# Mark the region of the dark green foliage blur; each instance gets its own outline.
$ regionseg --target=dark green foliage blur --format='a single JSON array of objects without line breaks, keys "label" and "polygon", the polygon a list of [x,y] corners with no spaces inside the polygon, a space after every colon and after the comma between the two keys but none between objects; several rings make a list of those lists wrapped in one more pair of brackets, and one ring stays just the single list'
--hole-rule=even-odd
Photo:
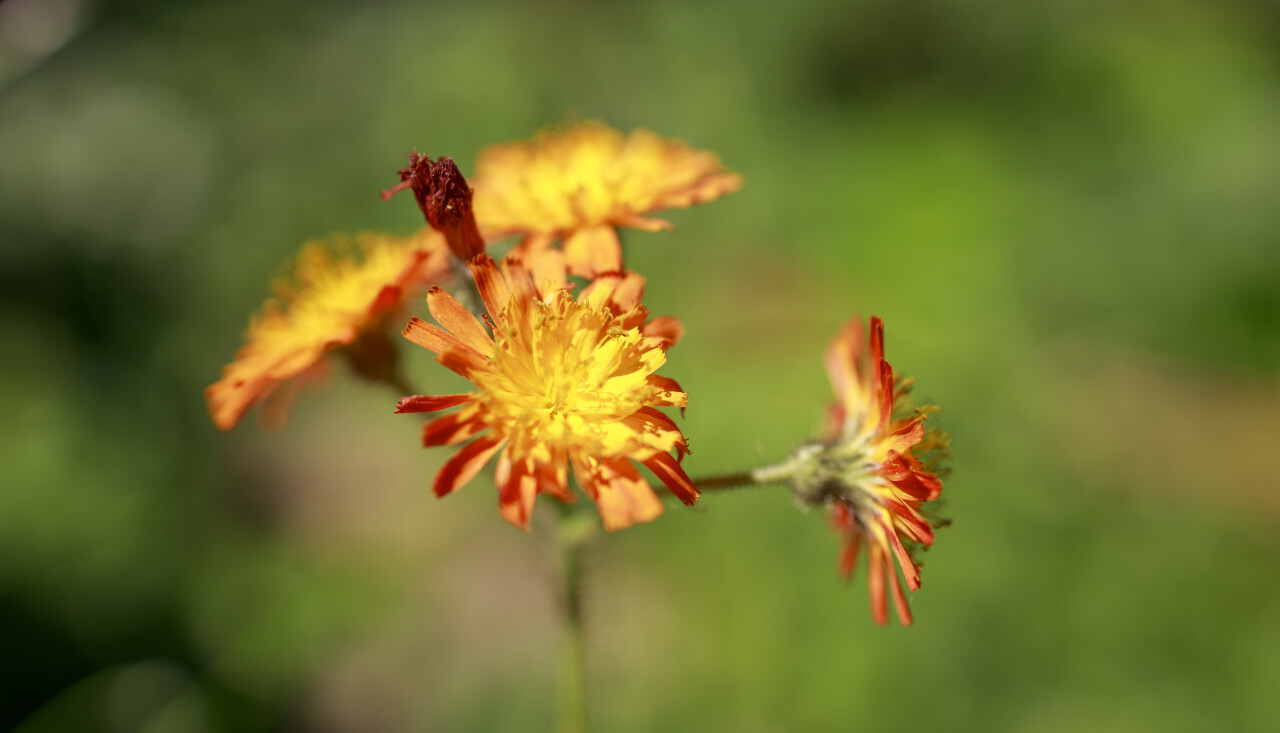
[{"label": "dark green foliage blur", "polygon": [[[690,474],[730,471],[777,459],[819,429],[829,392],[820,358],[828,339],[854,313],[885,317],[889,360],[935,403],[955,445],[944,513],[954,520],[929,551],[911,629],[872,624],[861,569],[850,586],[836,581],[837,542],[818,513],[801,513],[778,488],[719,495],[593,545],[587,582],[591,718],[597,731],[1270,731],[1280,729],[1280,478],[1280,6],[1271,0],[1137,1],[858,0],[467,3],[8,0],[0,8],[0,729],[23,731],[537,731],[551,728],[556,637],[544,525],[528,536],[500,522],[486,476],[441,502],[429,496],[430,479],[449,451],[420,449],[415,418],[390,414],[396,395],[336,370],[324,390],[304,392],[285,431],[268,434],[251,418],[229,435],[213,429],[202,399],[276,275],[303,241],[341,231],[415,229],[422,221],[408,197],[379,201],[410,149],[454,156],[468,173],[478,149],[572,117],[650,129],[717,152],[747,183],[734,197],[671,215],[676,234],[626,234],[629,263],[649,278],[648,305],[683,319],[689,333],[662,370],[689,390]],[[452,390],[457,381],[416,348],[408,372],[423,393]]]}]

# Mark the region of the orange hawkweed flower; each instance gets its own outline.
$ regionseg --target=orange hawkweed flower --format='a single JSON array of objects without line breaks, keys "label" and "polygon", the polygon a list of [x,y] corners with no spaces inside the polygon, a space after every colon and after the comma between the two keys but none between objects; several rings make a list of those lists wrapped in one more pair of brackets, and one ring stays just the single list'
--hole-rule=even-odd
[{"label": "orange hawkweed flower", "polygon": [[[261,312],[251,320],[244,345],[216,383],[206,389],[205,395],[214,424],[223,431],[233,428],[256,402],[272,397],[265,418],[282,418],[300,382],[315,377],[326,366],[324,358],[333,349],[344,348],[356,372],[373,379],[393,379],[395,350],[383,331],[388,316],[401,308],[409,296],[448,273],[448,253],[443,236],[427,228],[408,237],[362,233],[355,240],[364,257],[360,261],[349,252],[349,243],[341,239],[333,247],[317,242],[306,244],[296,259],[292,280],[282,279],[275,283],[276,298],[266,301]],[[284,383],[292,381],[293,388],[283,394],[275,392]]]},{"label": "orange hawkweed flower", "polygon": [[934,542],[933,522],[919,509],[923,503],[938,498],[943,487],[937,475],[927,469],[915,453],[946,446],[946,436],[936,432],[930,435],[923,425],[932,409],[916,410],[912,416],[894,419],[894,410],[909,384],[897,389],[891,365],[884,359],[883,322],[877,317],[871,318],[869,340],[865,335],[859,318],[846,325],[827,350],[826,367],[838,400],[830,409],[830,437],[838,452],[853,459],[845,465],[843,488],[828,501],[834,526],[845,536],[839,566],[842,577],[851,577],[860,547],[868,548],[868,584],[873,615],[878,624],[887,624],[886,584],[890,587],[900,624],[909,625],[912,619],[894,564],[895,558],[911,591],[920,589],[919,567],[902,540],[928,547]]},{"label": "orange hawkweed flower", "polygon": [[793,457],[779,466],[757,472],[762,477],[789,481],[801,502],[828,506],[833,526],[845,541],[839,560],[839,573],[846,579],[852,576],[861,549],[866,548],[871,611],[879,625],[888,623],[887,587],[891,592],[899,621],[906,626],[913,621],[895,566],[895,561],[912,592],[920,587],[920,567],[907,546],[927,547],[933,544],[935,521],[921,510],[923,504],[938,498],[943,487],[931,465],[946,452],[948,441],[946,434],[925,428],[925,420],[936,408],[921,408],[906,416],[895,418],[895,410],[901,410],[911,383],[908,379],[896,385],[893,372],[885,358],[882,320],[872,317],[869,338],[858,317],[847,323],[826,351],[826,368],[838,400],[829,410],[826,440],[801,447]]},{"label": "orange hawkweed flower", "polygon": [[499,452],[496,476],[501,517],[527,530],[536,494],[546,492],[566,502],[574,500],[566,482],[570,465],[579,485],[596,503],[605,529],[612,530],[655,519],[664,507],[632,462],[644,463],[685,504],[693,504],[699,493],[670,452],[688,453],[687,442],[674,422],[656,407],[687,405],[687,396],[674,380],[654,374],[666,360],[665,349],[682,334],[675,318],[648,319],[648,311],[640,303],[644,279],[633,273],[608,275],[594,281],[575,299],[565,285],[563,269],[549,268],[537,284],[524,263],[507,259],[500,270],[487,255],[472,259],[470,266],[487,311],[489,329],[444,290],[433,287],[426,296],[430,312],[443,328],[413,318],[403,331],[405,338],[438,354],[437,361],[476,384],[476,391],[464,394],[404,397],[396,412],[429,412],[461,405],[461,410],[436,419],[423,427],[424,446],[452,445],[477,435],[442,467],[434,482],[434,493],[441,498],[467,483]]},{"label": "orange hawkweed flower", "polygon": [[495,145],[481,151],[473,181],[475,213],[480,226],[490,238],[522,233],[526,237],[513,254],[521,255],[543,248],[560,237],[571,273],[585,277],[622,270],[621,251],[616,226],[654,231],[672,228],[668,222],[644,216],[665,209],[685,208],[732,193],[742,186],[742,177],[723,168],[714,154],[692,148],[680,142],[664,139],[647,130],[639,129],[627,135],[594,120],[559,131],[542,131],[532,141]]}]

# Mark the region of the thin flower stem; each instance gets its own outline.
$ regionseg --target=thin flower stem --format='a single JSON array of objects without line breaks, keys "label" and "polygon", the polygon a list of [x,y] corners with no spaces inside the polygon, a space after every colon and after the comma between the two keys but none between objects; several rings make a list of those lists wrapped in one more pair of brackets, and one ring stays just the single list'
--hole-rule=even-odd
[{"label": "thin flower stem", "polygon": [[751,471],[740,472],[692,479],[693,484],[702,492],[719,491],[747,488],[758,485]]},{"label": "thin flower stem", "polygon": [[789,461],[780,464],[744,471],[703,477],[692,479],[693,484],[702,492],[713,492],[756,487],[789,482],[794,472],[794,468]]},{"label": "thin flower stem", "polygon": [[556,534],[559,557],[560,596],[558,602],[561,618],[561,644],[557,693],[556,732],[561,733],[585,733],[587,716],[586,673],[586,650],[582,594],[583,574],[582,551],[594,528],[594,524],[579,522],[567,505],[560,518]]}]

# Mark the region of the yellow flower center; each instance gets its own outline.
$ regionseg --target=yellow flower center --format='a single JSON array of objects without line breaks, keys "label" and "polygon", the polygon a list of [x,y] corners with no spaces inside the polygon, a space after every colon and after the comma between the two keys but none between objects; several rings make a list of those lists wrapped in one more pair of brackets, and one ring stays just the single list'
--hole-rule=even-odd
[{"label": "yellow flower center", "polygon": [[570,451],[594,455],[627,454],[650,447],[642,434],[622,421],[653,400],[660,391],[645,380],[666,361],[661,349],[647,345],[637,328],[622,329],[608,310],[601,312],[576,301],[562,290],[545,302],[519,303],[513,301],[502,312],[507,326],[498,331],[495,352],[486,370],[472,375],[481,392],[480,403],[488,410],[494,431],[511,441],[512,453],[548,462],[554,454]]}]

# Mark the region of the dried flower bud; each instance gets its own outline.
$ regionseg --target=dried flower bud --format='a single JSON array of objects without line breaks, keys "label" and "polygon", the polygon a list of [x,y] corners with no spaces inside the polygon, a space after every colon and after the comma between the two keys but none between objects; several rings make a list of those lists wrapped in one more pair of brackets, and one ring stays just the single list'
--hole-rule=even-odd
[{"label": "dried flower bud", "polygon": [[484,242],[479,232],[472,210],[472,190],[451,158],[442,156],[435,161],[414,151],[410,156],[409,166],[398,171],[401,183],[382,194],[384,201],[405,188],[411,189],[420,208],[429,224],[444,235],[452,253],[462,261],[467,261],[484,252]]}]

